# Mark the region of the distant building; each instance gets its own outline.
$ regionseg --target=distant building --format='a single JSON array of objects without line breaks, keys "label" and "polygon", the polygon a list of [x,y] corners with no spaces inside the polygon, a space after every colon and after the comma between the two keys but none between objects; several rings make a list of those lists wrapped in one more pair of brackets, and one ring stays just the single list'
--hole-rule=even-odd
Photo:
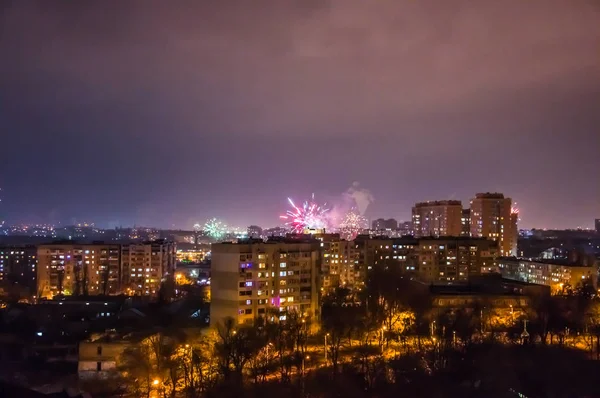
[{"label": "distant building", "polygon": [[564,287],[568,285],[575,289],[582,282],[589,281],[597,289],[597,284],[598,270],[596,266],[587,266],[554,260],[532,260],[513,257],[504,257],[497,260],[500,274],[505,278],[530,283],[549,286],[553,292],[560,292]]},{"label": "distant building", "polygon": [[398,224],[397,220],[393,219],[394,218],[386,219],[380,218],[373,221],[372,222],[372,229],[377,231],[386,230],[394,230],[398,229]]},{"label": "distant building", "polygon": [[81,295],[116,294],[120,292],[120,244],[78,244],[70,242],[39,245],[37,249],[38,264],[37,271],[38,296],[49,298],[59,294],[70,295]]},{"label": "distant building", "polygon": [[470,223],[470,209],[464,209],[462,210],[461,223],[461,236],[471,236]]},{"label": "distant building", "polygon": [[498,254],[498,243],[484,238],[456,237],[446,238],[419,238],[417,274],[420,280],[428,282],[436,282],[449,283],[467,281],[471,278],[496,269],[495,259]]},{"label": "distant building", "polygon": [[354,269],[355,277],[355,284],[359,286],[366,283],[368,273],[374,267],[382,267],[395,268],[401,272],[411,276],[416,275],[417,269],[417,255],[418,241],[410,236],[398,238],[391,238],[379,236],[371,238],[367,235],[359,235],[354,241],[354,251],[355,265]]},{"label": "distant building", "polygon": [[417,203],[412,209],[412,217],[414,233],[414,237],[424,237],[431,236],[435,237],[446,236],[460,236],[462,229],[461,216],[462,218],[462,205],[460,201],[450,200],[433,201]]},{"label": "distant building", "polygon": [[319,317],[319,285],[320,241],[311,238],[299,237],[297,238],[276,238],[266,241],[249,239],[241,240],[236,243],[220,243],[212,245],[211,286],[211,325],[217,324],[230,317],[240,324],[251,324],[258,316],[273,317],[273,310],[277,313],[280,320],[285,320],[288,313],[292,311],[311,317]]},{"label": "distant building", "polygon": [[2,285],[0,288],[11,286],[20,286],[30,296],[36,295],[37,279],[37,250],[35,246],[31,245],[9,245],[0,247],[0,282]]},{"label": "distant building", "polygon": [[64,242],[39,245],[37,249],[37,290],[40,297],[51,298],[56,295],[110,295],[119,294],[157,296],[161,280],[167,273],[174,271],[176,255],[174,243],[162,240],[149,242],[125,244],[102,243],[82,244],[71,242]]},{"label": "distant building", "polygon": [[210,244],[197,244],[181,243],[177,245],[176,257],[177,263],[200,263],[206,259],[211,249]]},{"label": "distant building", "polygon": [[254,225],[250,225],[247,229],[247,234],[249,238],[259,239],[263,237],[263,230],[260,226]]},{"label": "distant building", "polygon": [[122,246],[121,251],[122,264],[121,268],[122,272],[122,283],[123,291],[128,295],[151,296],[157,296],[159,292],[160,284],[163,277],[168,274],[172,275],[175,268],[176,258],[176,247],[174,243],[162,240],[148,242],[127,244]]},{"label": "distant building", "polygon": [[399,236],[410,236],[414,235],[413,226],[412,221],[405,221],[399,223],[398,228]]},{"label": "distant building", "polygon": [[514,256],[517,252],[517,245],[518,231],[517,226],[518,214],[518,210],[512,208],[512,198],[506,198],[500,193],[478,193],[475,198],[471,200],[470,219],[470,231],[472,237],[482,237],[494,240],[499,243],[500,255],[505,256]]},{"label": "distant building", "polygon": [[595,219],[595,229],[598,234],[600,234],[600,219]]},{"label": "distant building", "polygon": [[289,231],[288,229],[281,227],[275,227],[271,228],[265,229],[263,231],[263,237],[284,237]]}]

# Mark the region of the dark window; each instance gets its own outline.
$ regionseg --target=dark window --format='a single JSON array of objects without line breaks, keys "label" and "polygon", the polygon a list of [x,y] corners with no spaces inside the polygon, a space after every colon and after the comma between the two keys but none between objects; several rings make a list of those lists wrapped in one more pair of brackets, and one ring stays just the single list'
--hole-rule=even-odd
[{"label": "dark window", "polygon": [[101,362],[97,362],[96,366],[97,365],[96,369],[97,367],[97,371],[101,371],[102,370],[101,367]]}]

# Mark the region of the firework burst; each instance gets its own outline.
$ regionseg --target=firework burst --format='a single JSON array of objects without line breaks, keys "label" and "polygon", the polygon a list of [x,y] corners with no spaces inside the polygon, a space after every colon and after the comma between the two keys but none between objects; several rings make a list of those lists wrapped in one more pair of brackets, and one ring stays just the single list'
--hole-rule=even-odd
[{"label": "firework burst", "polygon": [[204,224],[203,231],[211,237],[215,239],[219,239],[223,237],[226,233],[227,229],[226,225],[221,221],[215,218],[211,218]]},{"label": "firework burst", "polygon": [[326,204],[322,206],[315,202],[314,193],[310,200],[304,202],[302,206],[296,206],[292,199],[288,197],[288,201],[292,208],[293,209],[287,211],[285,215],[280,216],[281,219],[286,220],[286,224],[291,228],[294,233],[301,233],[306,229],[322,229],[328,227],[327,218],[327,213],[329,209]]},{"label": "firework burst", "polygon": [[351,209],[350,211],[345,214],[343,219],[339,226],[340,233],[347,239],[354,239],[362,229],[366,228],[367,221],[366,218],[359,214],[355,209]]}]

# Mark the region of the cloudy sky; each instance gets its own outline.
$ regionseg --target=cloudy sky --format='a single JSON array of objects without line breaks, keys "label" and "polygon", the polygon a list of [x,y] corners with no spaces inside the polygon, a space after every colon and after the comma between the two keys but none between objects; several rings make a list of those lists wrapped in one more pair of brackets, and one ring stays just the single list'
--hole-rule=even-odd
[{"label": "cloudy sky", "polygon": [[0,186],[2,190],[1,216],[9,222],[62,222],[90,220],[103,225],[146,225],[187,227],[213,216],[233,224],[276,225],[287,206],[287,195],[299,200],[312,194],[334,203],[356,180],[375,197],[365,213],[369,218],[386,217],[408,219],[414,201],[460,198],[466,205],[475,192],[501,191],[518,202],[524,227],[589,227],[600,214],[600,2],[592,0],[488,0],[470,1],[396,0],[108,1],[0,0]]}]

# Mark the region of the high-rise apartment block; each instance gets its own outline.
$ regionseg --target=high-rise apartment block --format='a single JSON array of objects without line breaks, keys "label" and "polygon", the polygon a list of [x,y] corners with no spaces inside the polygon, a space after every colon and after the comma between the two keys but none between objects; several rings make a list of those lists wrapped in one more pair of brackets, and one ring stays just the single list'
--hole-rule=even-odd
[{"label": "high-rise apartment block", "polygon": [[417,203],[412,209],[412,217],[414,233],[414,237],[422,237],[431,236],[435,237],[446,236],[460,236],[462,229],[461,219],[463,209],[460,201],[450,200],[433,201]]},{"label": "high-rise apartment block", "polygon": [[167,273],[172,274],[175,268],[176,252],[176,248],[174,243],[160,240],[137,244],[133,244],[123,245],[121,249],[121,271],[122,273],[121,282],[124,292],[130,295],[153,296],[157,295],[160,287],[161,280]]},{"label": "high-rise apartment block", "polygon": [[359,271],[356,266],[356,252],[353,241],[342,239],[339,234],[318,234],[313,236],[322,242],[320,243],[321,263],[321,279],[320,286],[325,293],[340,286],[354,287],[356,282],[361,280]]},{"label": "high-rise apartment block", "polygon": [[39,296],[49,298],[59,294],[72,295],[88,294],[92,295],[105,294],[118,294],[120,286],[120,244],[91,244],[57,243],[38,246],[37,253],[38,260],[37,275]]},{"label": "high-rise apartment block", "polygon": [[40,297],[50,298],[58,294],[71,295],[109,295],[122,293],[131,295],[152,296],[157,295],[161,279],[168,273],[174,270],[176,251],[174,242],[153,241],[144,243],[128,244],[97,243],[87,244],[80,244],[69,242],[39,245],[37,249],[37,290]]},{"label": "high-rise apartment block", "polygon": [[600,234],[600,219],[595,219],[595,229],[598,234]]},{"label": "high-rise apartment block", "polygon": [[444,282],[448,283],[468,281],[470,277],[477,276],[495,269],[495,259],[498,255],[498,243],[484,238],[458,237],[454,238],[423,238],[419,240],[418,251],[418,263],[417,268],[419,280],[430,282]]},{"label": "high-rise apartment block", "polygon": [[37,265],[37,250],[34,246],[26,245],[22,246],[16,245],[8,245],[6,246],[0,246],[0,282],[8,281],[14,286],[18,286],[22,288],[25,294],[36,295]]},{"label": "high-rise apartment block", "polygon": [[518,212],[512,208],[512,198],[506,198],[500,193],[478,193],[475,198],[471,200],[470,223],[470,231],[472,237],[484,237],[499,242],[500,256],[516,256],[518,230],[517,229]]},{"label": "high-rise apartment block", "polygon": [[464,209],[462,210],[461,223],[461,236],[467,236],[465,237],[471,236],[470,217],[470,209]]},{"label": "high-rise apartment block", "polygon": [[273,238],[266,241],[249,239],[236,242],[212,244],[211,286],[211,324],[215,325],[227,318],[232,318],[239,324],[250,324],[258,317],[277,317],[281,320],[285,320],[288,313],[292,311],[311,317],[319,317],[319,274],[321,257],[319,240],[305,237],[291,237],[289,238]]}]

